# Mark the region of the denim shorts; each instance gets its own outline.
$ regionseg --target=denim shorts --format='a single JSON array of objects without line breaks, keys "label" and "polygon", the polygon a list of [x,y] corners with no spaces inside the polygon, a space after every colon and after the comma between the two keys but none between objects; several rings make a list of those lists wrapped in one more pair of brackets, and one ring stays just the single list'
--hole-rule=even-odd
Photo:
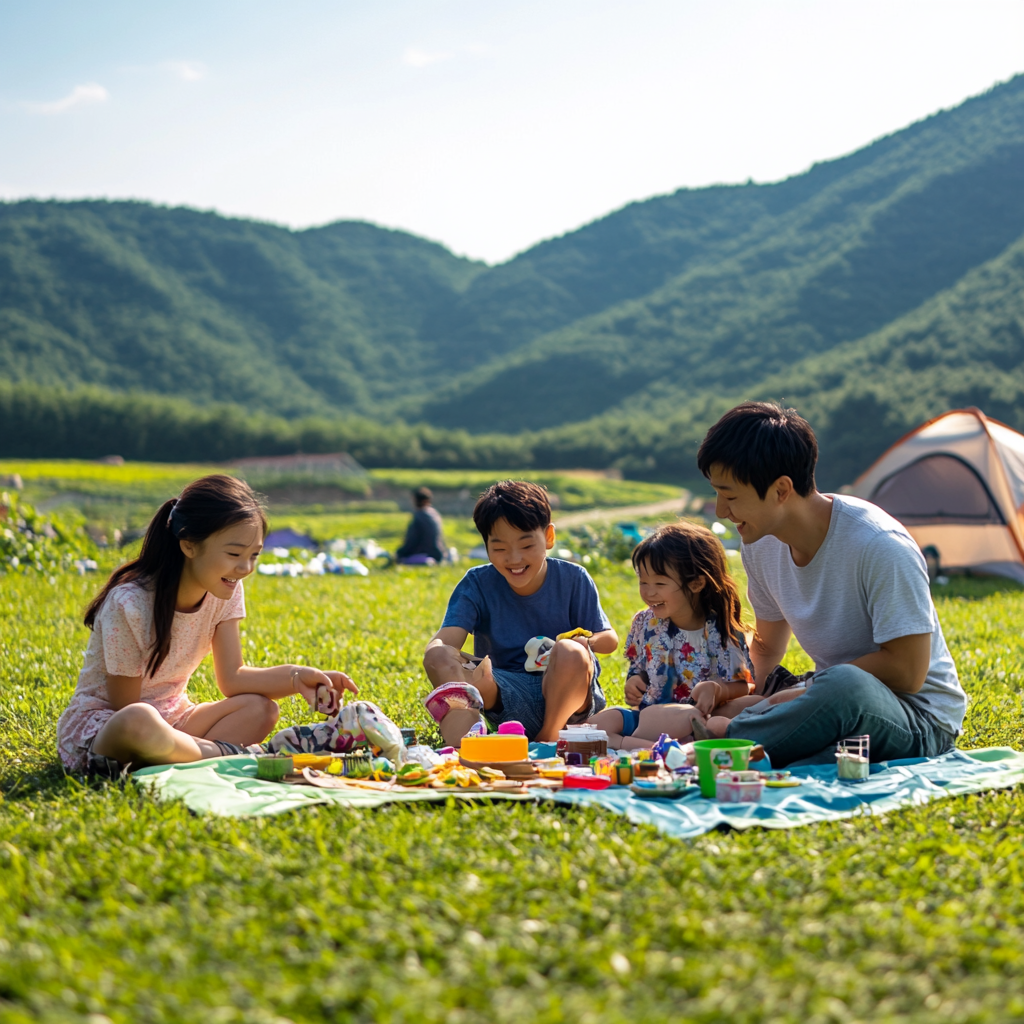
[{"label": "denim shorts", "polygon": [[[542,685],[543,674],[499,669],[494,668],[492,673],[498,688],[498,698],[494,706],[483,713],[491,725],[495,726],[508,721],[520,721],[531,742],[543,727],[545,707]],[[590,684],[590,698],[588,707],[570,717],[569,724],[576,724],[586,720],[606,707],[606,699],[599,682],[600,664],[596,656]]]}]

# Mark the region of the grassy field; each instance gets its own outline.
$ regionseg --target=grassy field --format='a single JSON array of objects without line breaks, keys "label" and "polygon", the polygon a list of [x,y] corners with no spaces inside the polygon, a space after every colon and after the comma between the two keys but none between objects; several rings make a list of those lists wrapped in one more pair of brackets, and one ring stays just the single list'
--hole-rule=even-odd
[{"label": "grassy field", "polygon": [[[891,816],[780,832],[716,833],[685,844],[601,812],[502,805],[392,807],[372,813],[322,808],[271,820],[214,821],[140,796],[133,788],[65,778],[54,757],[55,722],[72,691],[87,635],[79,618],[96,578],[5,576],[0,587],[0,1022],[49,1022],[422,1022],[899,1021],[999,1021],[1024,1019],[1024,794],[1021,790],[957,799]],[[253,664],[295,660],[346,668],[388,713],[434,738],[419,700],[425,688],[418,657],[461,570],[390,570],[365,578],[255,579],[248,583],[245,643]],[[1013,585],[967,581],[936,590],[946,634],[973,700],[962,745],[1023,744],[1024,596]],[[616,567],[597,574],[606,609],[621,632],[637,603],[632,575]],[[622,696],[622,658],[609,657],[603,676],[611,699]],[[197,698],[215,696],[207,666],[194,679]],[[293,698],[282,706],[286,723],[309,717]],[[806,657],[794,648],[789,664],[799,668]]]}]

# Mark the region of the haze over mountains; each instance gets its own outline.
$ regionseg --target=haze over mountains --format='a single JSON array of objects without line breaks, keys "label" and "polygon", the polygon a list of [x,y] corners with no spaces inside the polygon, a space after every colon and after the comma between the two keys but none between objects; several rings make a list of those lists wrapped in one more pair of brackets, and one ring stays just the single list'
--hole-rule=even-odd
[{"label": "haze over mountains", "polygon": [[685,190],[632,205],[493,268],[455,257],[441,246],[403,233],[347,221],[301,232],[189,210],[122,202],[23,202],[0,204],[0,376],[16,389],[98,387],[175,396],[196,403],[242,403],[250,413],[421,422],[452,431],[521,434],[524,461],[622,466],[635,474],[692,478],[694,445],[714,415],[740,397],[782,397],[808,412],[822,437],[822,482],[833,486],[850,479],[907,427],[952,405],[973,404],[1024,429],[1024,78],[1020,77],[845,157],[779,183]]}]

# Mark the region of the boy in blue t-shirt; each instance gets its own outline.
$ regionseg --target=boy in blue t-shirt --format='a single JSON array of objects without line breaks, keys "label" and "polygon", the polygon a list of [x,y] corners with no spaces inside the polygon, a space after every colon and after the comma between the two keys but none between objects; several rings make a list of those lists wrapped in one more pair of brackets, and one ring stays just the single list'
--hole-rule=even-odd
[{"label": "boy in blue t-shirt", "polygon": [[[493,724],[514,720],[521,721],[530,740],[554,741],[567,722],[582,722],[605,707],[606,701],[599,683],[600,665],[594,654],[612,654],[619,640],[602,608],[597,588],[585,569],[571,562],[546,558],[556,539],[547,493],[539,485],[520,481],[503,481],[488,488],[477,501],[472,517],[486,545],[490,564],[471,568],[453,591],[442,625],[425,649],[424,666],[434,687],[453,681],[473,683],[483,696],[485,717]],[[556,641],[543,674],[526,671],[526,642],[537,635],[553,637],[581,627],[594,635]],[[445,717],[460,720],[441,725],[447,742],[456,742],[468,729],[473,717],[453,710]],[[468,634],[473,634],[477,668],[461,651]]]}]

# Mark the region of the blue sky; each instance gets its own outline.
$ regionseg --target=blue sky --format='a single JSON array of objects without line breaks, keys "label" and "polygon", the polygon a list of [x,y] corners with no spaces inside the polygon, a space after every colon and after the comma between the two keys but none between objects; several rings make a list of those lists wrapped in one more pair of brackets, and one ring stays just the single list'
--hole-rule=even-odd
[{"label": "blue sky", "polygon": [[781,178],[848,151],[1024,71],[1024,2],[916,0],[615,0],[419,0],[248,2],[0,2],[0,197],[135,198],[196,207],[302,227],[344,218],[364,219],[437,239],[457,252],[494,262],[627,203],[684,186]]}]

